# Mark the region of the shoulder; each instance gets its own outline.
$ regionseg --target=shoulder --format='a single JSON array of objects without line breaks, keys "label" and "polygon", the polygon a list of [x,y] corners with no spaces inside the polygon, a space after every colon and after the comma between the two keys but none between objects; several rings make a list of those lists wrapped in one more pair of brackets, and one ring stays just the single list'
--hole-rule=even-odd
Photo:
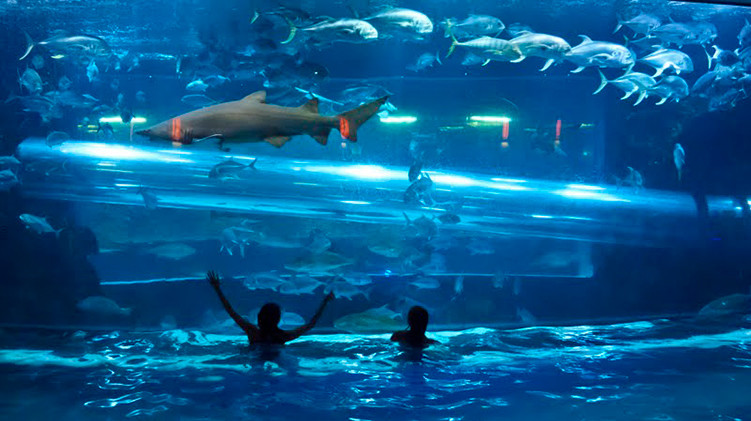
[{"label": "shoulder", "polygon": [[398,342],[402,341],[406,339],[406,331],[398,331],[394,333],[393,333],[390,339],[390,340],[394,342]]}]

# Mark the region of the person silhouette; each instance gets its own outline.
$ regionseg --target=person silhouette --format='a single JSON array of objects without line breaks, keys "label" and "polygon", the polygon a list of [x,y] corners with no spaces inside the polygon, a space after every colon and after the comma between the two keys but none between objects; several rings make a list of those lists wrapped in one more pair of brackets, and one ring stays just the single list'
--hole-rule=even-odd
[{"label": "person silhouette", "polygon": [[328,302],[335,298],[333,293],[329,293],[324,299],[316,312],[307,324],[292,330],[283,330],[278,327],[281,317],[281,310],[278,304],[271,302],[264,304],[257,315],[258,325],[254,325],[234,310],[229,302],[224,295],[221,289],[219,275],[212,270],[207,273],[207,279],[210,285],[214,288],[224,308],[237,325],[241,327],[246,334],[251,345],[258,344],[271,344],[282,345],[299,337],[306,333],[315,326]]},{"label": "person silhouette", "polygon": [[425,334],[427,328],[429,316],[427,311],[424,307],[418,306],[414,306],[409,310],[408,317],[408,321],[409,329],[395,332],[391,337],[391,341],[404,345],[416,348],[425,348],[432,344],[438,343],[437,341],[427,338]]}]

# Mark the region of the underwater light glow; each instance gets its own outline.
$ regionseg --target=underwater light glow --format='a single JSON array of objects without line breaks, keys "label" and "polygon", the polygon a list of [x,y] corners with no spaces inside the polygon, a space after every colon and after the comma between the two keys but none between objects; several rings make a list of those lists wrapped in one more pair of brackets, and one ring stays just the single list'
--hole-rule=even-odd
[{"label": "underwater light glow", "polygon": [[386,116],[380,117],[380,122],[388,124],[411,124],[417,122],[417,117],[413,116],[396,116],[392,115],[390,116]]},{"label": "underwater light glow", "polygon": [[476,116],[470,116],[467,120],[474,122],[490,124],[500,124],[509,123],[512,121],[510,117],[504,116],[480,115]]},{"label": "underwater light glow", "polygon": [[630,200],[624,199],[610,194],[592,191],[584,190],[573,189],[567,188],[569,189],[558,190],[551,192],[554,194],[565,197],[573,199],[585,199],[601,201],[608,202],[630,202]]},{"label": "underwater light glow", "polygon": [[362,201],[347,200],[343,200],[340,202],[345,204],[364,205],[370,205],[371,203],[372,202]]},{"label": "underwater light glow", "polygon": [[[111,116],[109,117],[101,117],[99,120],[100,123],[116,123],[129,124],[123,122],[122,117],[118,116]],[[148,119],[141,117],[132,117],[131,122],[135,124],[146,123]]]},{"label": "underwater light glow", "polygon": [[192,163],[192,160],[176,157],[165,156],[159,153],[140,149],[136,147],[118,144],[110,144],[87,142],[66,142],[60,146],[60,151],[65,154],[80,156],[118,160],[169,162]]},{"label": "underwater light glow", "polygon": [[568,184],[566,187],[569,189],[587,190],[592,191],[600,191],[605,190],[605,188],[600,186],[587,185],[581,184]]},{"label": "underwater light glow", "polygon": [[320,165],[307,165],[302,168],[309,172],[330,174],[331,175],[339,175],[368,180],[378,180],[382,181],[404,179],[404,172],[396,171],[377,165],[350,165],[346,166]]}]

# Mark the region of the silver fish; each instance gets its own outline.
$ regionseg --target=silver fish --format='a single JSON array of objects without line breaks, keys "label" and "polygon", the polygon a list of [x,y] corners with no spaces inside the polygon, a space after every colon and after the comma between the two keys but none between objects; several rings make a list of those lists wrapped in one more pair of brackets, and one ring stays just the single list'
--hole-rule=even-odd
[{"label": "silver fish", "polygon": [[114,300],[101,296],[90,296],[76,303],[76,308],[81,311],[94,314],[100,316],[129,316],[132,311],[130,308],[122,308]]},{"label": "silver fish", "polygon": [[617,25],[613,32],[614,33],[618,32],[623,26],[630,28],[636,34],[644,34],[646,35],[661,25],[660,19],[651,14],[641,13],[640,14],[627,20],[625,20],[619,17]]},{"label": "silver fish", "polygon": [[3,169],[5,170],[0,170],[0,190],[6,191],[19,183],[16,174],[12,171],[8,169]]},{"label": "silver fish", "polygon": [[438,53],[433,53],[425,52],[418,57],[416,63],[408,65],[405,69],[415,72],[419,72],[427,69],[433,67],[434,63],[442,64],[440,57]]},{"label": "silver fish", "polygon": [[43,89],[43,83],[41,78],[38,73],[34,70],[30,68],[26,68],[26,69],[23,73],[19,78],[19,84],[24,88],[32,95],[37,95],[41,93]]},{"label": "silver fish", "polygon": [[599,87],[593,93],[593,95],[599,93],[608,83],[624,91],[625,95],[621,99],[626,99],[636,92],[639,92],[639,98],[634,105],[638,105],[648,94],[648,89],[653,87],[657,82],[651,76],[637,72],[631,72],[621,76],[621,77],[611,80],[606,79],[603,73],[598,69],[601,80]]},{"label": "silver fish", "polygon": [[432,33],[434,29],[432,21],[424,14],[414,10],[402,8],[387,9],[364,19],[373,23],[376,28],[380,28],[379,35],[385,35],[404,36],[416,39],[422,39],[428,34]]},{"label": "silver fish", "polygon": [[191,82],[186,85],[186,89],[187,91],[196,92],[205,92],[209,87],[209,85],[202,80],[198,79]]},{"label": "silver fish", "polygon": [[323,283],[314,278],[304,275],[297,274],[290,279],[289,279],[279,287],[278,291],[283,294],[295,295],[306,294],[313,294],[316,289],[323,284]]},{"label": "silver fish", "polygon": [[385,306],[369,309],[359,313],[350,314],[342,317],[334,321],[334,327],[340,330],[357,334],[392,332],[403,327],[404,323],[401,319],[401,315],[389,309]]},{"label": "silver fish", "polygon": [[204,95],[198,94],[191,94],[193,95],[188,95],[181,97],[181,102],[194,107],[205,107],[217,104],[218,102]]},{"label": "silver fish", "polygon": [[95,36],[83,35],[66,35],[62,34],[51,37],[35,44],[29,35],[25,33],[27,44],[26,52],[18,59],[22,60],[27,57],[34,47],[38,45],[44,47],[52,53],[58,56],[73,55],[100,56],[109,56],[111,53],[111,49],[104,39]]},{"label": "silver fish", "polygon": [[650,54],[638,60],[640,62],[656,69],[655,74],[651,77],[658,77],[666,70],[672,68],[678,75],[682,72],[687,73],[692,72],[694,69],[693,63],[690,57],[686,54],[680,51],[671,49],[661,49]]},{"label": "silver fish", "polygon": [[357,296],[362,295],[367,301],[369,298],[369,293],[362,290],[356,286],[342,281],[336,281],[327,285],[324,291],[327,293],[332,291],[336,298],[344,298],[350,300]]},{"label": "silver fish", "polygon": [[662,98],[656,105],[661,105],[667,101],[670,100],[677,102],[682,99],[686,98],[689,94],[689,87],[686,81],[682,77],[671,75],[665,77],[653,87],[648,89],[648,95],[656,95]]},{"label": "silver fish", "polygon": [[257,161],[257,157],[248,164],[243,164],[231,159],[227,160],[215,165],[210,171],[208,177],[212,179],[224,180],[231,179],[239,179],[238,173],[246,169],[255,169],[255,164]]},{"label": "silver fish", "polygon": [[685,151],[679,143],[676,143],[674,147],[673,153],[674,163],[676,168],[679,182],[682,178],[682,170],[685,164]]},{"label": "silver fish", "polygon": [[12,156],[0,156],[0,170],[8,169],[13,171],[20,167],[21,163],[15,156],[11,155]]},{"label": "silver fish", "polygon": [[523,57],[539,57],[548,59],[544,66],[539,71],[547,70],[553,63],[560,60],[571,51],[571,46],[562,38],[551,35],[539,33],[523,33],[510,41],[510,42],[518,47]]},{"label": "silver fish", "polygon": [[328,274],[335,270],[355,263],[355,261],[334,252],[327,251],[296,259],[295,261],[285,264],[284,267],[289,270],[296,272],[305,272],[311,274]]},{"label": "silver fish", "polygon": [[266,289],[275,290],[285,283],[286,281],[279,276],[276,272],[272,271],[272,272],[255,273],[245,278],[243,285],[250,290]]},{"label": "silver fish", "polygon": [[485,36],[479,38],[460,43],[456,38],[452,38],[452,43],[446,56],[447,57],[451,55],[457,46],[468,50],[473,54],[484,59],[483,66],[492,60],[497,61],[519,62],[525,58],[525,56],[520,45],[507,40]]},{"label": "silver fish", "polygon": [[444,27],[444,36],[449,37],[452,35],[457,38],[468,38],[484,36],[498,36],[504,30],[505,26],[501,20],[495,17],[487,15],[468,15],[470,16],[460,22],[453,18],[446,19],[443,23]]},{"label": "silver fish", "polygon": [[54,131],[49,134],[46,138],[46,144],[51,147],[54,146],[59,145],[68,140],[70,140],[70,136],[67,133],[58,131]]},{"label": "silver fish", "polygon": [[26,228],[38,234],[54,233],[57,235],[62,230],[56,230],[47,222],[46,218],[37,216],[30,214],[22,214],[18,217],[24,224]]},{"label": "silver fish", "polygon": [[146,250],[146,253],[153,255],[160,258],[176,261],[185,259],[195,254],[196,253],[196,249],[184,243],[169,243],[167,244],[163,244]]},{"label": "silver fish", "polygon": [[570,52],[565,55],[565,59],[577,65],[576,69],[571,71],[571,73],[577,73],[582,71],[585,67],[629,68],[635,64],[635,56],[629,49],[619,44],[599,41],[593,41],[585,35],[579,35],[583,40],[580,44],[572,48]]},{"label": "silver fish", "polygon": [[[317,44],[328,44],[336,42],[357,43],[367,42],[376,40],[379,36],[377,29],[371,24],[363,20],[355,19],[340,19],[338,20],[328,20],[309,26],[300,29],[301,32],[309,37]],[[290,35],[288,39],[282,42],[282,44],[290,42],[298,30],[290,21]]]}]

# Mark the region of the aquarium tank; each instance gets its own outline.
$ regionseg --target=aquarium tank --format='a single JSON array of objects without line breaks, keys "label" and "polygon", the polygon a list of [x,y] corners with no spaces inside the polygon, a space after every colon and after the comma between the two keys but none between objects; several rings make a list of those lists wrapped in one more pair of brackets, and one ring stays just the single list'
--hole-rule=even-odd
[{"label": "aquarium tank", "polygon": [[0,418],[10,420],[159,420],[274,419],[384,420],[751,420],[751,128],[751,2],[642,0],[471,0],[215,0],[2,0],[0,10]]}]

